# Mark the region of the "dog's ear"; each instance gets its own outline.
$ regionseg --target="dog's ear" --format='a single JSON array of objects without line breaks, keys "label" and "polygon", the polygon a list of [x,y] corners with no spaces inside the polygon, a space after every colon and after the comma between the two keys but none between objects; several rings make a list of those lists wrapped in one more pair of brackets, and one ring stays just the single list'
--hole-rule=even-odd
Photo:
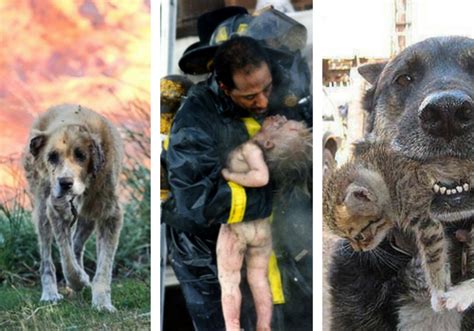
[{"label": "dog's ear", "polygon": [[91,159],[89,167],[89,172],[93,174],[93,176],[96,176],[100,171],[103,167],[105,163],[105,156],[102,148],[100,139],[98,136],[94,135],[92,137],[92,141],[89,147],[90,151]]},{"label": "dog's ear", "polygon": [[368,64],[358,67],[358,73],[373,86],[365,92],[361,101],[362,108],[368,112],[368,116],[366,118],[366,129],[365,127],[366,133],[372,132],[375,124],[375,95],[376,85],[379,77],[388,62],[382,62],[378,63]]},{"label": "dog's ear", "polygon": [[44,146],[46,144],[47,136],[44,132],[34,130],[31,134],[29,142],[29,151],[35,158],[39,154],[41,150]]},{"label": "dog's ear", "polygon": [[380,75],[385,67],[387,63],[388,62],[379,62],[381,63],[376,63],[366,64],[358,67],[358,71],[360,75],[372,85],[375,85]]}]

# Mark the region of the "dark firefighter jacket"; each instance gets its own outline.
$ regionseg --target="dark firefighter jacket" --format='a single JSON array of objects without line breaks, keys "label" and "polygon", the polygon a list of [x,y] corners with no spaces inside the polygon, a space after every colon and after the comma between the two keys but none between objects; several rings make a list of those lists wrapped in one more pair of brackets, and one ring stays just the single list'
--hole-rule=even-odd
[{"label": "dark firefighter jacket", "polygon": [[[162,221],[171,226],[169,240],[173,242],[171,245],[192,259],[185,262],[198,265],[215,265],[215,255],[212,249],[215,245],[219,229],[218,224],[253,220],[269,216],[274,208],[274,227],[280,232],[275,235],[274,245],[283,278],[283,287],[292,304],[284,305],[286,320],[310,324],[312,310],[311,306],[312,296],[311,284],[312,270],[312,240],[311,201],[305,198],[296,202],[292,200],[293,194],[285,195],[285,202],[278,201],[275,210],[272,201],[273,191],[271,185],[261,188],[245,188],[227,182],[222,178],[221,171],[228,153],[240,144],[248,140],[249,134],[258,131],[260,126],[252,120],[247,112],[236,107],[231,100],[221,93],[212,75],[208,80],[193,87],[175,117],[168,142],[165,146],[162,156],[168,175],[172,196],[162,206]],[[284,103],[278,100],[284,100],[289,93],[275,93],[284,90],[291,90],[279,82],[288,83],[298,77],[307,79],[306,75],[294,75],[292,80],[279,80],[277,75],[273,71],[274,90],[269,104],[279,105],[279,110],[270,108],[270,114],[279,113],[290,119],[311,121],[305,114],[311,114],[311,109],[284,108]],[[295,94],[300,97],[307,95],[305,90]],[[208,275],[201,275],[200,278],[207,279]]]},{"label": "dark firefighter jacket", "polygon": [[221,93],[212,77],[208,81],[196,85],[189,92],[186,100],[176,114],[171,131],[165,157],[168,179],[172,194],[171,198],[163,207],[163,221],[178,229],[201,234],[216,238],[217,224],[238,222],[268,217],[272,211],[272,190],[270,184],[262,188],[244,188],[239,185],[225,181],[221,174],[226,158],[230,151],[249,138],[247,126],[252,124],[244,119],[249,116],[244,110],[240,109]]},{"label": "dark firefighter jacket", "polygon": [[[207,81],[195,85],[188,93],[187,98],[177,113],[170,132],[169,141],[165,144],[162,156],[168,175],[171,197],[162,204],[162,221],[171,226],[169,240],[173,242],[172,246],[189,256],[193,256],[192,260],[185,263],[215,265],[213,249],[219,230],[219,224],[249,221],[269,216],[275,207],[272,203],[273,194],[271,184],[263,188],[244,188],[236,184],[226,182],[222,177],[221,172],[227,156],[232,149],[249,139],[249,135],[259,130],[260,125],[253,120],[246,111],[238,108],[219,89],[212,75]],[[292,212],[290,205],[299,205],[289,200],[285,203],[277,202],[282,208],[274,210],[274,217],[282,221],[275,225],[281,233],[275,236],[276,251],[279,263],[284,263],[283,276],[289,283],[283,284],[293,298],[291,302],[304,304],[287,306],[290,315],[300,320],[311,320],[311,281],[311,232],[311,201],[305,202],[305,212],[299,216]],[[283,114],[289,119],[304,120],[311,126],[312,111],[311,102],[303,107],[292,107],[285,101],[292,96],[298,99],[309,95],[310,78],[306,64],[296,68],[299,73],[280,74],[272,70],[274,86],[269,104],[270,114]],[[294,307],[310,307],[299,312],[291,309]],[[288,221],[289,211],[294,217]],[[306,83],[297,81],[298,77],[302,78]],[[280,286],[272,286],[272,292]],[[274,273],[270,269],[270,279]]]}]

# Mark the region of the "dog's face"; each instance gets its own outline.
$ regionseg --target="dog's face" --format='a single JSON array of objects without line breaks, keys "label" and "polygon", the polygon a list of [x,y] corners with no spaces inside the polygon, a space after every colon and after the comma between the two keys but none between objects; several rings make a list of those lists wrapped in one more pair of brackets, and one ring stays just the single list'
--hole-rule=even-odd
[{"label": "dog's face", "polygon": [[[410,158],[424,161],[433,162],[451,158],[462,159],[474,159],[474,39],[459,37],[444,37],[427,39],[406,49],[388,63],[369,65],[359,68],[361,75],[374,85],[365,96],[365,107],[371,114],[373,128],[372,135],[376,139],[382,139],[390,142],[394,148]],[[453,214],[444,219],[470,216],[474,210],[474,197],[472,191],[468,194],[463,190],[460,195],[455,189],[453,194],[446,195],[446,191],[453,193],[449,188],[465,185],[459,181],[455,180],[448,183],[441,182],[437,183],[439,187],[445,187],[432,204],[432,211],[442,215]],[[467,183],[472,187],[472,183]]]},{"label": "dog's face", "polygon": [[360,72],[373,86],[366,96],[366,105],[369,110],[374,112],[374,136],[391,141],[394,148],[411,158],[422,160],[438,159],[442,157],[473,158],[474,154],[474,65],[474,39],[458,37],[446,37],[444,38],[432,38],[411,46],[385,65],[370,65],[360,68]]},{"label": "dog's face", "polygon": [[38,161],[43,163],[49,177],[52,197],[57,198],[69,197],[71,198],[83,194],[89,184],[89,180],[95,176],[102,166],[104,162],[103,152],[97,137],[91,134],[85,127],[78,125],[70,125],[57,128],[50,133],[39,133],[33,136],[30,142],[30,152],[35,156]]}]

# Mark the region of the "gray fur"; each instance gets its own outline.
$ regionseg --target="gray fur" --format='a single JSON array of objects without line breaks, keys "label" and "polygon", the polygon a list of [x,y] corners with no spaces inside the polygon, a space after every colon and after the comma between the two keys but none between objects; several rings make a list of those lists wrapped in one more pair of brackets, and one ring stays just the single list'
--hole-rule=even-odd
[{"label": "gray fur", "polygon": [[[428,39],[407,48],[386,64],[374,67],[365,73],[361,72],[374,86],[366,93],[364,105],[369,113],[369,137],[376,140],[388,142],[394,149],[407,157],[423,162],[431,162],[445,158],[466,159],[474,159],[474,122],[468,115],[465,122],[452,124],[451,128],[462,127],[461,131],[450,131],[444,136],[425,124],[422,114],[427,103],[433,100],[432,95],[442,92],[455,96],[462,94],[471,109],[474,96],[474,78],[472,74],[474,59],[474,39],[460,37],[442,37]],[[418,275],[424,281],[417,281],[406,273],[409,267],[402,268],[395,281],[399,283],[406,283],[406,287],[398,296],[398,303],[391,306],[398,311],[398,328],[405,330],[456,330],[460,328],[462,316],[462,329],[472,329],[472,310],[460,315],[452,308],[437,314],[431,310],[421,263],[411,267],[419,271]],[[460,217],[468,217],[473,214],[473,194],[462,203],[454,204],[447,208],[435,201],[431,207],[442,222],[458,221]],[[454,286],[447,291],[447,297],[462,285],[463,290],[470,291],[470,285],[462,282],[467,278],[460,273],[460,257],[461,245],[448,236],[451,272]],[[345,321],[347,328],[358,328],[357,323],[368,323],[367,320],[355,317]],[[413,79],[408,85],[404,79],[400,84],[398,77],[407,74]],[[340,298],[356,293],[341,285],[347,293],[337,293]],[[394,326],[393,320],[387,320],[385,325],[380,322],[380,329]],[[462,306],[467,301],[462,299],[452,307]],[[457,111],[456,107],[450,110],[445,103],[443,111]],[[355,310],[355,306],[349,306],[344,309],[349,312]],[[342,299],[337,304],[339,308],[346,304]],[[360,302],[367,301],[367,297],[360,296]],[[373,314],[371,318],[374,322],[379,316]],[[381,279],[377,287],[386,282]],[[464,228],[471,220],[463,222]],[[343,268],[343,263],[339,262],[338,268]],[[396,234],[398,236],[406,238],[404,234]],[[417,255],[417,251],[412,251],[413,255]],[[386,312],[391,313],[387,308]]]}]

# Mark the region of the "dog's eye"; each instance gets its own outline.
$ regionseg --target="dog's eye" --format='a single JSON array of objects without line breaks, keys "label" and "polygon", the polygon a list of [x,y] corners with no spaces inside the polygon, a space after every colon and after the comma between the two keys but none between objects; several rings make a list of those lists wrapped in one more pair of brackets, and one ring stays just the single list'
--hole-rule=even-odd
[{"label": "dog's eye", "polygon": [[57,152],[53,151],[48,154],[48,162],[53,165],[57,165],[59,162],[59,154]]},{"label": "dog's eye", "polygon": [[412,76],[405,74],[403,74],[399,76],[395,79],[396,83],[403,87],[405,87],[411,84],[414,80]]},{"label": "dog's eye", "polygon": [[74,151],[74,156],[77,161],[82,162],[86,160],[86,156],[84,152],[77,148]]}]

